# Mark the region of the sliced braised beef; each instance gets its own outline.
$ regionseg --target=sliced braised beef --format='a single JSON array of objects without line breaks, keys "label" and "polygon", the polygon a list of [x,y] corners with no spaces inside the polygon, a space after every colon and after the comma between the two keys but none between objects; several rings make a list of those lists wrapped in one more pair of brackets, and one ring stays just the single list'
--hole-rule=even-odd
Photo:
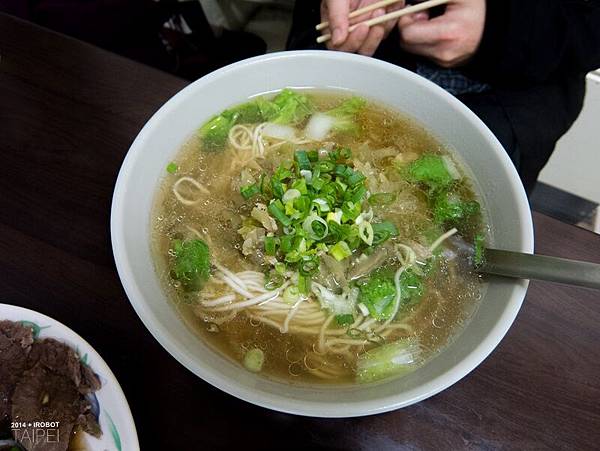
[{"label": "sliced braised beef", "polygon": [[28,439],[21,437],[15,436],[28,451],[67,451],[72,433],[82,409],[82,402],[81,397],[75,385],[69,379],[46,368],[40,363],[31,369],[26,371],[15,388],[12,400],[12,421],[29,421],[33,419],[40,421],[59,422],[58,436],[54,435],[47,437]]},{"label": "sliced braised beef", "polygon": [[5,436],[10,434],[10,416],[11,406],[10,402],[16,384],[27,367],[28,361],[28,357],[33,341],[33,336],[32,329],[24,326],[19,323],[10,321],[0,321],[0,437]]},{"label": "sliced braised beef", "polygon": [[19,430],[13,431],[16,439],[21,441],[21,446],[29,451],[66,451],[74,431],[80,430],[100,437],[101,432],[92,404],[95,398],[93,393],[101,388],[101,383],[98,377],[89,366],[81,362],[76,352],[70,347],[53,339],[34,341],[31,328],[8,321],[0,321],[0,439],[10,433],[10,421],[21,422],[40,421],[59,422],[58,440],[33,440],[19,436]]},{"label": "sliced braised beef", "polygon": [[97,391],[101,386],[100,380],[87,365],[82,364],[79,357],[73,349],[65,344],[49,338],[33,343],[29,357],[30,367],[39,364],[55,373],[63,376],[70,380],[77,388],[81,394],[86,394]]}]

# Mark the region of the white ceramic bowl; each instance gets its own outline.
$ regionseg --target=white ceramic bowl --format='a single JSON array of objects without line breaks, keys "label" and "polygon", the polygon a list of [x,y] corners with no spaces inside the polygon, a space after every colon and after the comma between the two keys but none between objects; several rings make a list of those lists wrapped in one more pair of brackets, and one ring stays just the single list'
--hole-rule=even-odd
[{"label": "white ceramic bowl", "polygon": [[452,385],[473,370],[500,342],[515,318],[526,293],[527,282],[498,279],[489,284],[487,293],[475,315],[459,337],[438,356],[411,375],[376,385],[341,388],[301,387],[271,381],[246,371],[215,352],[201,341],[187,328],[167,301],[155,274],[149,247],[151,205],[165,168],[192,133],[211,116],[254,95],[289,87],[307,87],[345,89],[405,112],[424,125],[443,142],[455,148],[473,172],[489,216],[494,245],[500,248],[528,252],[533,252],[533,230],[528,202],[517,173],[501,145],[484,124],[466,107],[454,97],[432,83],[406,70],[375,59],[339,52],[301,51],[271,54],[242,61],[216,71],[191,84],[168,101],[145,125],[130,148],[119,174],[113,198],[111,225],[113,251],[120,278],[133,307],[154,337],[182,364],[201,378],[231,395],[264,407],[297,414],[324,417],[350,417],[384,412],[406,406],[431,396]]}]

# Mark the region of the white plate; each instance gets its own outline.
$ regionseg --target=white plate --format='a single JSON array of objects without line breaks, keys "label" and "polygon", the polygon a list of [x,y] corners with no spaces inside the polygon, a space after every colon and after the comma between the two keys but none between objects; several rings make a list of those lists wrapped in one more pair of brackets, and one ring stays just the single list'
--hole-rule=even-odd
[{"label": "white plate", "polygon": [[88,364],[99,377],[102,383],[102,388],[95,393],[99,408],[99,423],[103,432],[102,437],[98,439],[86,433],[85,438],[89,451],[136,451],[140,449],[136,430],[130,409],[122,390],[113,373],[101,357],[86,341],[73,331],[59,322],[43,314],[27,309],[6,304],[0,304],[0,320],[9,320],[15,322],[27,322],[34,330],[35,338],[52,338],[70,346],[77,351],[83,361]]}]

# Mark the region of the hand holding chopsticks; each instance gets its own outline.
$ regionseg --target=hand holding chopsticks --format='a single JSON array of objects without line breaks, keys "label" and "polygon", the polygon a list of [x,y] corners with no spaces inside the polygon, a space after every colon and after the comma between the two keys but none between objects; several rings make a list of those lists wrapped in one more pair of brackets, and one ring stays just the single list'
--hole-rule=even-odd
[{"label": "hand holding chopsticks", "polygon": [[[405,15],[414,13],[428,9],[440,5],[448,3],[451,0],[430,0],[415,5],[409,6],[382,16],[372,18],[363,22],[354,24],[349,27],[348,32],[352,32],[354,30],[360,25],[364,24],[370,27],[380,24],[389,20],[394,20]],[[350,13],[348,18],[351,19],[376,9],[385,7],[394,3],[396,3],[400,0],[382,0],[382,1],[374,3],[363,8],[358,9]],[[317,38],[317,43],[322,43],[330,40],[332,36],[331,33],[325,33]],[[316,26],[316,30],[323,30],[329,26],[329,22],[325,21]]]}]

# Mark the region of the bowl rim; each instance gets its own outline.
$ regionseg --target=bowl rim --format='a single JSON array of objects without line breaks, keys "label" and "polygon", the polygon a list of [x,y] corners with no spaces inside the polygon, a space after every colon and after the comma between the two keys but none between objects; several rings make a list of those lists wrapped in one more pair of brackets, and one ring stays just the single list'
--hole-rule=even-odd
[{"label": "bowl rim", "polygon": [[115,184],[111,208],[110,228],[113,254],[117,270],[126,295],[143,324],[159,343],[182,365],[200,378],[226,393],[253,404],[273,410],[299,415],[329,418],[342,418],[363,416],[386,412],[408,406],[432,396],[453,385],[471,372],[495,349],[511,327],[521,307],[529,282],[524,280],[514,282],[517,289],[513,294],[506,309],[486,336],[466,357],[429,382],[409,391],[397,395],[356,402],[327,403],[294,399],[250,389],[223,378],[209,366],[198,365],[188,352],[177,347],[169,332],[154,320],[154,315],[144,308],[143,296],[135,281],[131,263],[125,251],[125,238],[122,226],[127,183],[130,171],[142,154],[143,148],[141,144],[156,124],[178,107],[180,103],[192,93],[225,74],[268,61],[296,58],[322,58],[349,61],[378,70],[395,71],[412,83],[423,85],[459,110],[484,137],[499,155],[505,170],[512,174],[511,179],[517,202],[514,206],[521,221],[520,227],[521,251],[532,253],[534,240],[532,217],[524,188],[513,164],[501,144],[480,118],[455,97],[432,82],[406,69],[387,62],[369,57],[341,52],[317,50],[301,50],[270,53],[239,61],[214,71],[191,83],[174,95],[157,110],[145,124],[131,145],[124,159]]}]

